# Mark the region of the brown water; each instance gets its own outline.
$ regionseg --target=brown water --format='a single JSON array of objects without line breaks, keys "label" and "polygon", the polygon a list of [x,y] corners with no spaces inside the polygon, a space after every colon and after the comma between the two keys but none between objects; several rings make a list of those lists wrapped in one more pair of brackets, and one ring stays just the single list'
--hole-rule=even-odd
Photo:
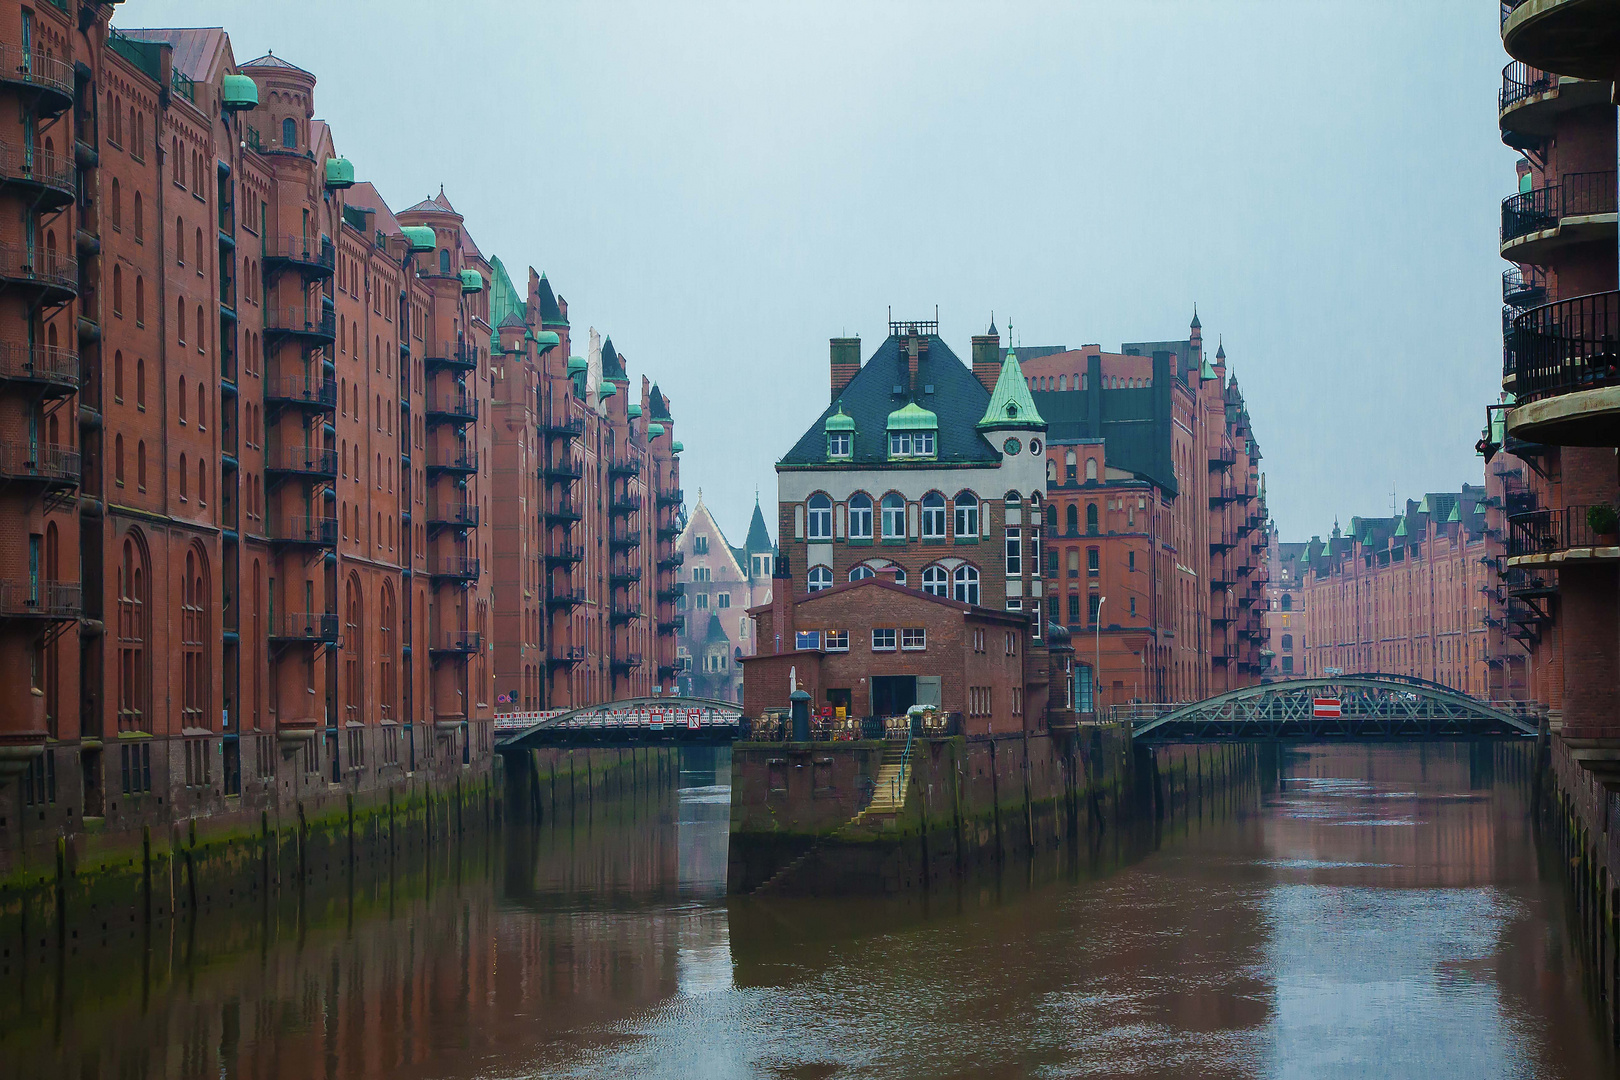
[{"label": "brown water", "polygon": [[1533,837],[1527,783],[1505,747],[1406,746],[1300,751],[1286,756],[1282,790],[1257,788],[1216,805],[1180,807],[1139,843],[1115,836],[924,901],[726,902],[726,775],[684,775],[690,787],[510,833],[452,863],[363,879],[333,898],[278,905],[104,952],[10,963],[0,1004],[0,1076],[189,1077],[777,1077],[1600,1077],[1617,1070],[1572,951],[1564,888]]}]

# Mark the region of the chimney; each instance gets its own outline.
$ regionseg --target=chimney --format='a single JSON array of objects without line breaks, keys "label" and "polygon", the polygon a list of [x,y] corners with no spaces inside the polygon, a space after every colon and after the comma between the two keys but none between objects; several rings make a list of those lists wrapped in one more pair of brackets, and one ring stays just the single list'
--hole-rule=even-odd
[{"label": "chimney", "polygon": [[793,617],[794,605],[794,584],[792,580],[788,554],[784,551],[775,559],[770,606],[772,615],[772,640],[756,642],[759,653],[774,655],[792,650],[794,646],[795,630]]},{"label": "chimney", "polygon": [[861,366],[859,337],[833,337],[830,343],[831,400],[837,401],[844,390],[859,371]]},{"label": "chimney", "polygon": [[920,395],[921,388],[918,381],[919,355],[926,355],[926,340],[914,335],[907,338],[904,347],[907,373],[906,390],[909,399],[915,401]]},{"label": "chimney", "polygon": [[972,336],[971,343],[972,373],[988,391],[993,391],[1002,365],[999,334],[993,322],[987,334]]}]

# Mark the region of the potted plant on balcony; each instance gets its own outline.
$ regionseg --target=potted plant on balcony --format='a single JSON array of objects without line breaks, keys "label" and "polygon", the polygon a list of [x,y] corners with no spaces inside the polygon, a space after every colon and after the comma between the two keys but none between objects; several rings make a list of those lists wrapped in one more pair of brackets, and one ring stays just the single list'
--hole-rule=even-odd
[{"label": "potted plant on balcony", "polygon": [[1620,513],[1614,505],[1600,504],[1589,507],[1587,511],[1587,524],[1594,536],[1594,546],[1620,546]]}]

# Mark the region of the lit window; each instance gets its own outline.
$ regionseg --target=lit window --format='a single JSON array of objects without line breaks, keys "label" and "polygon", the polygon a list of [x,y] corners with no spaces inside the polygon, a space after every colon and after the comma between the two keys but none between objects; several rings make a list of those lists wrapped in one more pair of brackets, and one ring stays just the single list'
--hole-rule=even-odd
[{"label": "lit window", "polygon": [[920,651],[926,649],[926,628],[906,628],[901,631],[901,646],[902,650]]},{"label": "lit window", "polygon": [[847,652],[849,648],[849,638],[847,630],[827,630],[824,635],[824,650],[831,652]]},{"label": "lit window", "polygon": [[896,645],[897,631],[893,628],[873,628],[872,633],[872,651],[895,651]]}]

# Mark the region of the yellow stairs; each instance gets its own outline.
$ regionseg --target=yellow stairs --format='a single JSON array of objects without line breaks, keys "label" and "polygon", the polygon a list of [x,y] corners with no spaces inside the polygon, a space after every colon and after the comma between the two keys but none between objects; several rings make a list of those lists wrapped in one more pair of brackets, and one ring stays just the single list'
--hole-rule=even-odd
[{"label": "yellow stairs", "polygon": [[874,794],[871,803],[851,820],[850,825],[857,825],[869,816],[894,816],[902,810],[906,800],[906,788],[909,784],[909,779],[906,775],[907,767],[905,743],[890,742],[886,748],[874,781]]}]

